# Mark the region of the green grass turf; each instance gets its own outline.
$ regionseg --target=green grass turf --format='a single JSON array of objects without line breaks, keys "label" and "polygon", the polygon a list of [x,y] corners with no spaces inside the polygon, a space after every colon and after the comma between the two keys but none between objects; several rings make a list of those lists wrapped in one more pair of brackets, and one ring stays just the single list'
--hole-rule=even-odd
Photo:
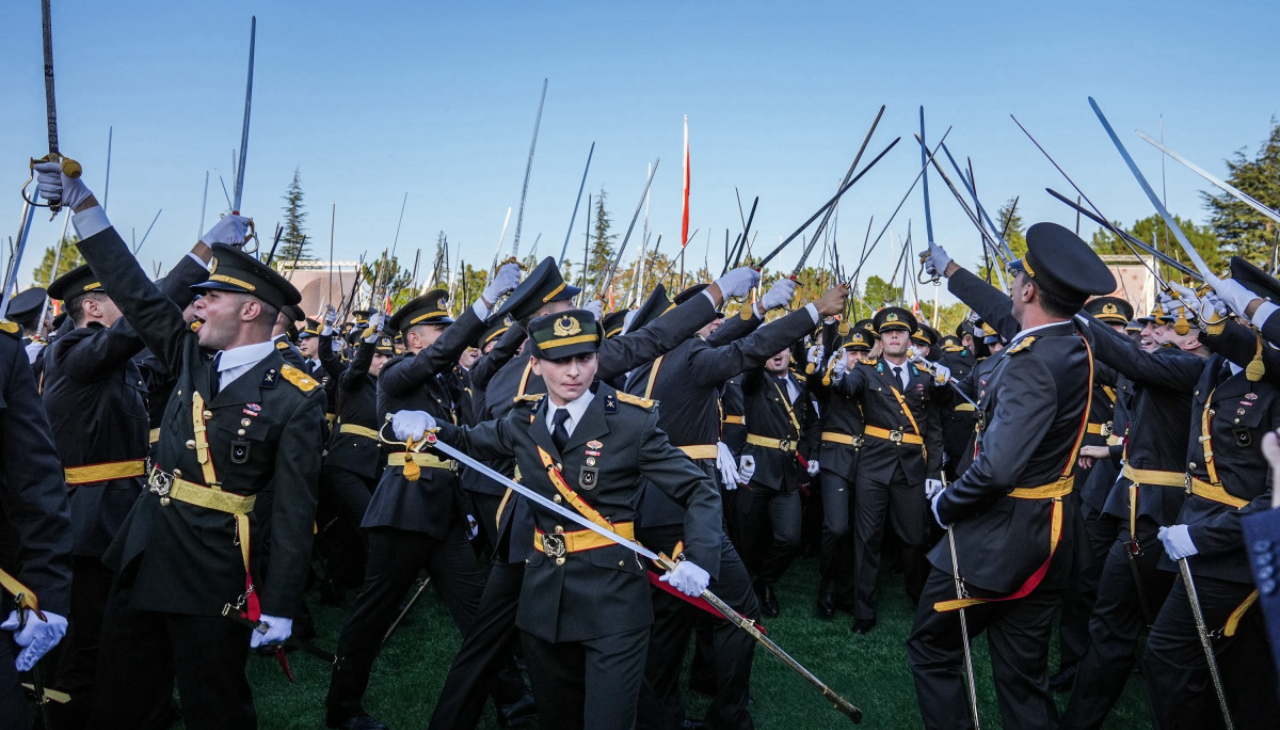
[{"label": "green grass turf", "polygon": [[[913,608],[903,592],[901,575],[885,572],[881,577],[881,607],[878,627],[865,637],[850,633],[851,617],[839,612],[834,620],[824,621],[815,617],[817,559],[798,559],[779,586],[782,615],[767,622],[770,636],[799,662],[864,711],[863,728],[919,728],[921,723],[904,645],[913,620]],[[425,727],[460,639],[439,597],[428,590],[383,650],[375,666],[365,705],[368,712],[395,730]],[[290,656],[297,683],[289,684],[273,658],[250,656],[248,672],[262,729],[323,728],[323,701],[329,678],[328,666],[296,651]],[[761,648],[756,653],[752,679],[753,717],[760,730],[842,728],[851,726],[810,685]],[[1133,674],[1105,727],[1115,729],[1149,727],[1140,678]],[[983,728],[1001,727],[985,640],[979,636],[973,647]],[[314,592],[307,596],[319,630],[318,645],[334,650],[346,609],[319,606]],[[686,700],[690,716],[700,716],[707,700],[688,692]],[[491,705],[479,727],[498,728]],[[1049,667],[1057,667],[1056,636]],[[1065,707],[1066,695],[1058,695],[1059,709]]]}]

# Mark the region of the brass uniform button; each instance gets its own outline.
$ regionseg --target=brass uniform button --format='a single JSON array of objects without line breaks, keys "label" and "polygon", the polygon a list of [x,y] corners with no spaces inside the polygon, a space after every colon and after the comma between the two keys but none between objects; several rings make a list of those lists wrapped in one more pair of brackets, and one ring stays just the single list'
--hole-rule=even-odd
[{"label": "brass uniform button", "polygon": [[211,410],[205,409],[202,414],[204,420],[206,421],[210,420],[213,416]]},{"label": "brass uniform button", "polygon": [[186,441],[185,445],[188,450],[194,450],[196,447],[196,443],[193,438]]},{"label": "brass uniform button", "polygon": [[173,476],[176,478],[180,478],[182,477],[182,473],[181,469],[174,469],[173,472]]},{"label": "brass uniform button", "polygon": [[561,496],[558,494],[553,496],[553,502],[557,504],[559,504],[563,501]]},{"label": "brass uniform button", "polygon": [[564,530],[563,526],[557,525],[554,529],[555,534],[564,534]]},{"label": "brass uniform button", "polygon": [[163,507],[168,507],[171,502],[170,498],[168,496],[164,496],[160,498],[160,505]]},{"label": "brass uniform button", "polygon": [[563,566],[565,562],[565,558],[563,557],[560,557],[556,558],[555,562],[557,566]]},{"label": "brass uniform button", "polygon": [[243,429],[238,429],[236,434],[241,436],[245,435],[245,430]]}]

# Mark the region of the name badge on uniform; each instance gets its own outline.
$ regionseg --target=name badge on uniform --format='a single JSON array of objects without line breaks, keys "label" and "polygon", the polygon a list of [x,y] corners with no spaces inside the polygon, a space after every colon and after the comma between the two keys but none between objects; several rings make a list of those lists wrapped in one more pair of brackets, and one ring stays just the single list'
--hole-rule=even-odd
[{"label": "name badge on uniform", "polygon": [[243,464],[247,462],[250,451],[250,441],[241,439],[231,441],[231,452],[230,459],[233,464]]},{"label": "name badge on uniform", "polygon": [[[585,491],[592,491],[598,484],[598,468],[591,466],[583,466],[580,471],[579,480],[579,488]],[[595,462],[594,458],[588,461]]]}]

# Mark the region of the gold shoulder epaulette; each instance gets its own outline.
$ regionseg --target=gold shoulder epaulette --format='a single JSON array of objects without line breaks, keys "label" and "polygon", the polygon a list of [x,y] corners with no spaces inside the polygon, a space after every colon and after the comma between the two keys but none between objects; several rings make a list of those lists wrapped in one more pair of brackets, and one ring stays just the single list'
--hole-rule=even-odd
[{"label": "gold shoulder epaulette", "polygon": [[320,382],[309,376],[302,371],[288,364],[284,364],[280,370],[282,378],[296,387],[305,393],[308,393],[320,386]]},{"label": "gold shoulder epaulette", "polygon": [[540,401],[546,396],[543,392],[538,394],[529,394],[519,395],[514,398],[514,402],[521,402],[536,403]]},{"label": "gold shoulder epaulette", "polygon": [[1019,341],[1018,343],[1009,349],[1008,354],[1010,356],[1022,351],[1028,350],[1037,338],[1034,336],[1028,336]]},{"label": "gold shoulder epaulette", "polygon": [[277,350],[285,350],[289,349],[290,345],[286,340],[282,340],[277,341],[275,346]]},{"label": "gold shoulder epaulette", "polygon": [[12,336],[16,337],[20,336],[22,329],[20,325],[15,322],[10,321],[6,319],[0,319],[0,332]]},{"label": "gold shoulder epaulette", "polygon": [[862,358],[860,361],[861,363],[866,365],[873,366],[877,365],[878,361],[876,358]]},{"label": "gold shoulder epaulette", "polygon": [[647,409],[652,409],[656,404],[656,400],[645,398],[620,391],[617,391],[617,399],[621,402]]}]

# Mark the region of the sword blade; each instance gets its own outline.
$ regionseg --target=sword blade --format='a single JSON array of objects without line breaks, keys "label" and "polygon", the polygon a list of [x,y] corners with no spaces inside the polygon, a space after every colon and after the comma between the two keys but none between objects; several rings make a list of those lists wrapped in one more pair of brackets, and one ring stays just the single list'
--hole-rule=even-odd
[{"label": "sword blade", "polygon": [[1180,163],[1212,184],[1253,208],[1263,215],[1280,224],[1280,213],[1266,206],[1248,194],[1214,176],[1190,161],[1144,133],[1138,130],[1138,136]]},{"label": "sword blade", "polygon": [[1147,253],[1159,261],[1187,276],[1198,279],[1202,278],[1199,273],[1177,260],[1161,252],[1152,245],[1113,225],[1052,189],[1045,188],[1049,194],[1104,228],[1118,234],[1123,240]]},{"label": "sword blade", "polygon": [[513,238],[513,257],[518,260],[519,252],[520,237],[527,193],[538,135],[548,82],[548,79],[544,78],[540,99],[535,119],[535,124],[523,182],[519,211],[517,217],[517,223]]},{"label": "sword blade", "polygon": [[247,156],[247,148],[249,137],[256,39],[256,16],[251,16],[251,32],[244,112],[238,162],[234,187],[233,212],[239,214],[241,206],[244,181],[244,173]]},{"label": "sword blade", "polygon": [[1226,730],[1233,730],[1233,724],[1226,698],[1224,689],[1207,627],[1203,615],[1197,592],[1187,559],[1183,558],[1177,561],[1184,584],[1200,641],[1206,657],[1206,662],[1223,717]]},{"label": "sword blade", "polygon": [[579,207],[581,196],[589,170],[594,150],[595,142],[593,141],[590,148],[579,190],[575,199],[575,204],[570,223],[558,262],[560,267],[564,266],[566,261],[567,249]]},{"label": "sword blade", "polygon": [[591,531],[648,559],[663,563],[658,555],[643,546],[593,522],[580,514],[567,508],[516,482],[485,464],[469,456],[431,434],[426,441],[427,445],[439,452],[471,468],[528,499],[535,504],[586,529]]},{"label": "sword blade", "polygon": [[1199,253],[1190,242],[1172,215],[1152,188],[1118,137],[1095,100],[1090,96],[1089,102],[1108,135],[1147,196],[1179,243],[1185,253],[1196,268],[1208,280],[1212,275],[1211,271]]},{"label": "sword blade", "polygon": [[650,171],[649,176],[626,233],[611,263],[603,284],[598,290],[598,294],[603,297],[606,293],[619,264],[640,213],[648,196],[649,190],[661,159],[656,159]]},{"label": "sword blade", "polygon": [[921,156],[921,163],[926,170],[922,178],[922,186],[927,238],[927,243],[934,243],[932,223],[927,166],[928,162],[927,158],[928,148],[926,142],[924,110],[922,104],[919,108]]},{"label": "sword blade", "polygon": [[49,150],[52,155],[59,155],[57,124],[56,101],[54,75],[50,0],[42,0],[42,34],[47,120],[47,127]]}]

